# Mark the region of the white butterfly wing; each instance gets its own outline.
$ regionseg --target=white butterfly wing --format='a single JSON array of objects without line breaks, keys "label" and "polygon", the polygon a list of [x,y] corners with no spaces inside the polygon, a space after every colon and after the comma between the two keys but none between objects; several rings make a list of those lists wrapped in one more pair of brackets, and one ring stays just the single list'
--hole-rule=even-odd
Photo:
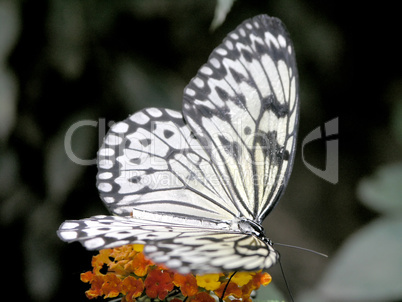
[{"label": "white butterfly wing", "polygon": [[277,261],[278,255],[271,246],[254,236],[240,233],[235,233],[215,228],[202,228],[195,226],[153,221],[115,216],[95,216],[87,219],[66,221],[62,224],[58,233],[61,238],[66,241],[79,241],[89,250],[118,247],[122,245],[135,243],[142,244],[146,243],[144,250],[145,255],[157,263],[163,264],[183,274],[192,273],[196,274],[215,273],[226,271],[256,271],[269,267]]},{"label": "white butterfly wing", "polygon": [[214,167],[218,170],[236,207],[242,210],[244,217],[261,222],[274,207],[287,183],[293,163],[299,107],[298,100],[298,75],[292,43],[281,21],[267,16],[257,16],[244,22],[226,37],[222,44],[213,51],[205,65],[201,67],[184,91],[184,100],[183,115],[201,143],[212,158]]},{"label": "white butterfly wing", "polygon": [[98,153],[98,166],[97,185],[101,197],[111,212],[120,216],[130,216],[134,209],[192,218],[218,220],[230,220],[239,215],[239,211],[231,201],[230,197],[211,164],[209,155],[192,135],[190,128],[186,125],[180,112],[158,108],[150,108],[139,111],[124,121],[112,126],[104,141]]}]

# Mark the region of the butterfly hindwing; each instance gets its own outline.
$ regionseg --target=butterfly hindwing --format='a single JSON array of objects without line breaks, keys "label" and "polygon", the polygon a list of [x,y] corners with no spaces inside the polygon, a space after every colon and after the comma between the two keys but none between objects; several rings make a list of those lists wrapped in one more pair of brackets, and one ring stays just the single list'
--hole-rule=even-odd
[{"label": "butterfly hindwing", "polygon": [[277,252],[269,245],[256,237],[240,233],[226,232],[222,230],[210,229],[211,230],[193,228],[195,230],[188,230],[177,238],[167,239],[160,241],[154,240],[145,245],[145,254],[156,262],[164,264],[170,268],[178,271],[183,274],[192,273],[198,274],[215,273],[233,271],[258,271],[272,266],[277,260],[279,256]]},{"label": "butterfly hindwing", "polygon": [[144,254],[154,261],[152,262],[163,264],[183,274],[192,272],[199,274],[241,270],[246,271],[256,271],[270,266],[277,261],[278,255],[270,245],[256,237],[245,234],[230,232],[226,230],[214,228],[202,228],[195,226],[145,220],[114,216],[95,216],[87,219],[68,221],[62,224],[58,232],[59,237],[67,242],[74,241],[80,241],[88,250],[112,248],[127,244],[145,244]]}]

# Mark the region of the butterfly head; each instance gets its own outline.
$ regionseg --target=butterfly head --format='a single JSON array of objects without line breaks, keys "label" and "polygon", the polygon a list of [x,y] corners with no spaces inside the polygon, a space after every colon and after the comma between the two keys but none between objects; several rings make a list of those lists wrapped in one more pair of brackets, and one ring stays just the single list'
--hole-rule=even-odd
[{"label": "butterfly head", "polygon": [[262,238],[266,238],[264,230],[262,226],[256,222],[252,220],[245,218],[236,218],[232,220],[231,225],[231,229],[245,234],[253,235],[261,239]]}]

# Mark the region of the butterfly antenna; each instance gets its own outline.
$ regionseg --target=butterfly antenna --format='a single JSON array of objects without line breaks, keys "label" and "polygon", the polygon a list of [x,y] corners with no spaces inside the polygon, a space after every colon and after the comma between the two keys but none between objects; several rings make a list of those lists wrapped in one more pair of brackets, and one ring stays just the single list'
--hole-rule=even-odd
[{"label": "butterfly antenna", "polygon": [[223,291],[222,295],[219,300],[221,302],[223,302],[224,295],[230,282],[232,278],[237,272],[236,270],[230,277],[227,283],[226,284],[226,285]]},{"label": "butterfly antenna", "polygon": [[284,272],[284,271],[280,258],[278,260],[281,272],[284,279],[285,285],[287,289],[291,301],[294,302],[293,296],[290,289],[286,276]]},{"label": "butterfly antenna", "polygon": [[286,244],[279,243],[275,243],[275,245],[287,247],[301,250],[309,252],[323,257],[328,258],[328,255],[327,255],[323,253],[318,252],[310,249],[297,246],[290,245]]}]

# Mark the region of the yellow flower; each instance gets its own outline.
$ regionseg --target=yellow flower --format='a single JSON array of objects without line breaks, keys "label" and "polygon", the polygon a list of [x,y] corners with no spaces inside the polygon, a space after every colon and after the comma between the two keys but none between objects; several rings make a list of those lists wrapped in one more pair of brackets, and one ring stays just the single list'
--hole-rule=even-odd
[{"label": "yellow flower", "polygon": [[143,244],[133,244],[132,247],[134,251],[139,252],[143,252],[144,246]]},{"label": "yellow flower", "polygon": [[255,274],[255,272],[238,272],[232,277],[231,281],[232,281],[237,284],[237,285],[241,287],[246,284],[252,279]]},{"label": "yellow flower", "polygon": [[219,280],[220,274],[208,274],[204,275],[200,275],[202,276],[196,275],[197,285],[207,290],[214,290],[218,289],[221,283]]}]

